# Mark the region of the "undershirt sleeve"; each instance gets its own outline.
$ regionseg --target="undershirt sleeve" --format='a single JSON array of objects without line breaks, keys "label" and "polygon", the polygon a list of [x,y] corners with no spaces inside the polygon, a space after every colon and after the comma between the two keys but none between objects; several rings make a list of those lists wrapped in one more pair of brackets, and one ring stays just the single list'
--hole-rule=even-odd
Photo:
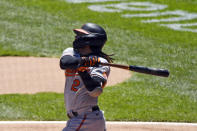
[{"label": "undershirt sleeve", "polygon": [[63,56],[62,56],[60,60],[60,68],[63,69],[77,69],[78,68],[81,61],[81,58],[73,56],[67,55]]},{"label": "undershirt sleeve", "polygon": [[84,83],[86,88],[87,88],[88,91],[92,91],[97,87],[101,87],[102,85],[103,80],[99,77],[95,76],[90,76],[90,74],[86,71],[82,72],[78,72]]}]

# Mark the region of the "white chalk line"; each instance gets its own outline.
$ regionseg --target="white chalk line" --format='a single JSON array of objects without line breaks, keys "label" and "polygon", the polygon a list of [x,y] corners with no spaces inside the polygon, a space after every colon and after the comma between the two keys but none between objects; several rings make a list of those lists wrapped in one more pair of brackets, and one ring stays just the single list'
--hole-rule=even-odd
[{"label": "white chalk line", "polygon": [[[183,123],[167,122],[120,122],[116,121],[112,122],[113,121],[107,121],[106,124],[115,125],[161,125],[176,126],[193,126],[197,127],[197,123]],[[64,124],[67,122],[65,121],[0,121],[0,124]]]}]

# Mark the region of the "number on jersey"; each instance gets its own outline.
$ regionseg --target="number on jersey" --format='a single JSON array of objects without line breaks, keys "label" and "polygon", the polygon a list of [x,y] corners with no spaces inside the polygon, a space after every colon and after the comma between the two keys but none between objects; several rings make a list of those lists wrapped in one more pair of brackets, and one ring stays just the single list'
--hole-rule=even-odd
[{"label": "number on jersey", "polygon": [[75,79],[73,82],[71,89],[72,91],[77,92],[78,90],[78,88],[77,88],[80,84],[80,80],[79,79]]}]

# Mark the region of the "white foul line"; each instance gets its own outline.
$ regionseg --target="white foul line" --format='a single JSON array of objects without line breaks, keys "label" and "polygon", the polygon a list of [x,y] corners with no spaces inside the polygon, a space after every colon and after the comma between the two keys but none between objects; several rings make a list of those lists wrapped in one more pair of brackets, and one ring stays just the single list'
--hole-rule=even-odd
[{"label": "white foul line", "polygon": [[[110,124],[113,125],[117,124],[122,125],[167,125],[171,126],[169,125],[174,126],[196,126],[197,128],[197,123],[183,123],[167,122],[120,122],[116,121],[112,122],[113,121],[107,121],[106,124]],[[0,124],[66,124],[66,121],[0,121]]]}]

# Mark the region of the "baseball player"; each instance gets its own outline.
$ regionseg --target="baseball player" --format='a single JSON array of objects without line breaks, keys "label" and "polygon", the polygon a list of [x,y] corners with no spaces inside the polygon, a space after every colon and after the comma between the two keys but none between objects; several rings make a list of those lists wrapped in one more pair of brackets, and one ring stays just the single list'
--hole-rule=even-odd
[{"label": "baseball player", "polygon": [[102,66],[99,64],[100,62],[105,63],[112,63],[112,58],[108,55],[101,51],[107,39],[106,31],[97,24],[89,23],[83,25],[80,29],[75,29],[73,30],[76,35],[73,44],[73,48],[68,48],[64,50],[62,55],[60,59],[60,68],[65,70],[66,81],[65,86],[64,94],[65,104],[67,112],[68,119],[66,127],[62,131],[106,131],[105,120],[102,112],[98,106],[98,96],[100,96],[103,91],[104,86],[106,85],[107,81],[110,71],[110,66]]}]

